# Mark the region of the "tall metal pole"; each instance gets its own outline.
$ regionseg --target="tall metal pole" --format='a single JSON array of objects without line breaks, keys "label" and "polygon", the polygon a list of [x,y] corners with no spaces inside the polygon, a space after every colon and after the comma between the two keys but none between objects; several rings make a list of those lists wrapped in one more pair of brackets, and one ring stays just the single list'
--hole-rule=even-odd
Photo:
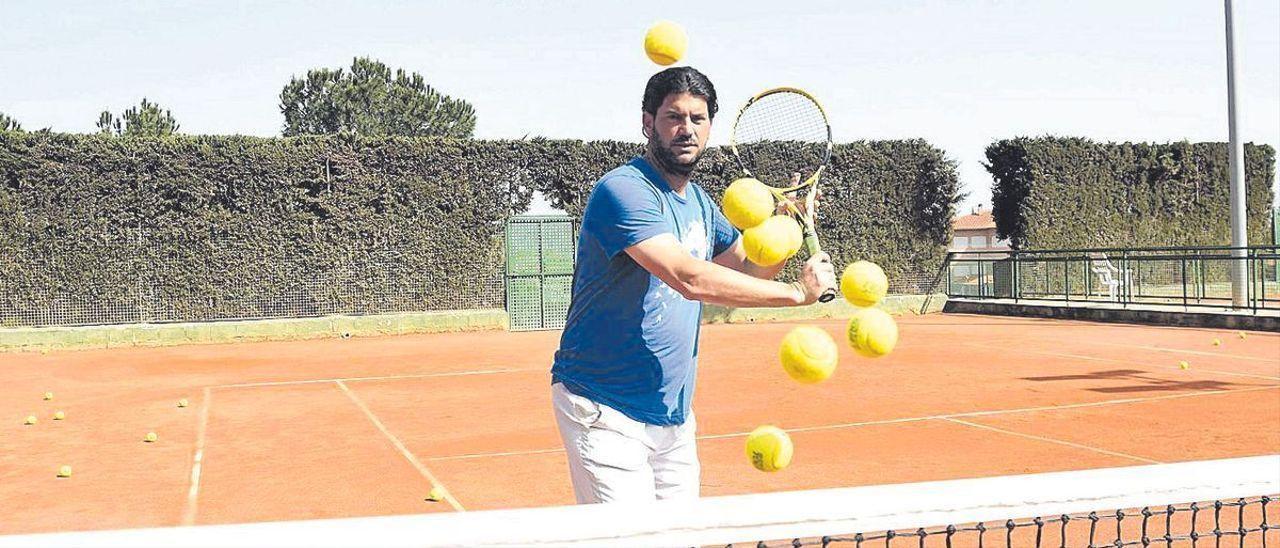
[{"label": "tall metal pole", "polygon": [[1232,259],[1231,264],[1232,298],[1233,306],[1239,308],[1247,306],[1247,249],[1247,236],[1245,192],[1245,183],[1243,171],[1244,154],[1238,133],[1239,110],[1237,97],[1236,74],[1236,61],[1234,44],[1233,21],[1234,0],[1224,0],[1225,11],[1227,68],[1230,180],[1230,219],[1231,231]]}]

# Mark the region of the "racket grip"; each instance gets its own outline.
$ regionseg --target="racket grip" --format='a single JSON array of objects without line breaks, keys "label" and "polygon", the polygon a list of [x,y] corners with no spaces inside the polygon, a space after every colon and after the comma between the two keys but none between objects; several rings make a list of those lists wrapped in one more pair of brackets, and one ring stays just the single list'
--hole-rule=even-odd
[{"label": "racket grip", "polygon": [[818,238],[815,233],[806,229],[804,232],[804,244],[810,256],[816,255],[816,254],[821,252],[821,247]]}]

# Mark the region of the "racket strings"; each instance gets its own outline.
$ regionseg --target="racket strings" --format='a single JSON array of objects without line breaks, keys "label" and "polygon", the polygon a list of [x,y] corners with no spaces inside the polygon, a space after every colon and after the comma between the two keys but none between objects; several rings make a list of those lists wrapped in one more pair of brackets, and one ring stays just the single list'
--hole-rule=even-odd
[{"label": "racket strings", "polygon": [[827,123],[819,106],[805,96],[790,92],[779,92],[760,98],[740,114],[735,126],[735,136],[738,143],[747,144],[765,141],[786,141],[819,145],[825,145],[828,139]]},{"label": "racket strings", "polygon": [[830,137],[827,122],[819,106],[807,96],[792,92],[778,92],[759,98],[740,113],[734,128],[734,142],[742,166],[768,185],[791,187],[791,174],[796,171],[808,176],[826,161]]}]

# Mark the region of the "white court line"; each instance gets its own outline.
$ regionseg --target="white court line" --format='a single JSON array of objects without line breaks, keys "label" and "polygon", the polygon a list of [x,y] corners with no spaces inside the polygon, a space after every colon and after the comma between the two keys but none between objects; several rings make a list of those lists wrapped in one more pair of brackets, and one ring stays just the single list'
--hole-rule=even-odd
[{"label": "white court line", "polygon": [[182,525],[193,525],[196,516],[201,472],[208,420],[210,405],[211,391],[210,387],[204,387],[203,392],[201,409],[197,427],[196,445],[191,469],[189,490]]},{"label": "white court line", "polygon": [[[1175,365],[1168,365],[1152,364],[1128,360],[1114,359],[1047,351],[1042,351],[1014,348],[1004,348],[1009,351],[1040,355],[1053,356],[1092,361],[1096,361],[1166,369],[1175,369]],[[1233,372],[1193,367],[1194,371],[1230,376],[1234,376],[1275,381],[1280,381],[1280,377],[1254,374]],[[990,346],[977,343],[960,343],[968,346],[990,350]]]},{"label": "white court line", "polygon": [[1215,352],[1167,348],[1155,346],[1125,344],[1121,343],[1112,343],[1082,340],[1072,342],[1106,346],[1114,346],[1128,348],[1133,348],[1172,353],[1181,353],[1204,356],[1222,357],[1263,362],[1270,363],[1274,363],[1280,366],[1280,360],[1230,354]]},{"label": "white court line", "polygon": [[[1137,403],[1194,397],[1246,392],[1261,390],[1280,390],[1280,385],[1184,393],[1140,398],[1130,398],[1073,404],[968,412],[928,416],[878,420],[785,429],[789,432],[807,432],[863,426],[917,422],[940,419],[946,419],[1000,415],[1097,407]],[[707,438],[745,436],[749,433],[739,433],[710,436]]]},{"label": "white court line", "polygon": [[444,490],[444,499],[457,511],[466,511],[453,495],[403,444],[396,436],[392,434],[362,401],[347,387],[343,381],[335,381],[340,388],[365,414],[384,435],[418,471],[422,475],[434,486]]},{"label": "white court line", "polygon": [[953,418],[946,418],[945,420],[951,422],[976,428],[988,430],[1010,435],[1082,449],[1100,453],[1108,455],[1130,459],[1149,464],[1162,464],[1162,462],[1141,457],[1107,450],[1097,447],[1075,443],[1059,439],[1032,435],[971,422]]},{"label": "white court line", "polygon": [[379,376],[298,380],[292,381],[274,381],[215,385],[211,388],[240,388],[330,383],[407,379],[478,375],[535,371],[550,371],[546,368],[529,368],[525,369],[499,369],[433,373]]},{"label": "white court line", "polygon": [[[969,417],[994,416],[1000,415],[1129,404],[1182,398],[1279,389],[1280,385],[1229,390],[1222,390],[1166,395],[1143,398],[1133,398],[1064,405],[980,411],[878,420],[795,428],[786,428],[786,432],[807,432],[861,427],[868,426],[921,422],[933,420],[950,420]],[[563,452],[563,449],[539,449],[524,451],[469,454],[449,456],[433,457],[426,460],[434,461],[457,460],[509,456],[519,456]],[[747,436],[748,432],[696,436],[700,440],[711,440]]]}]

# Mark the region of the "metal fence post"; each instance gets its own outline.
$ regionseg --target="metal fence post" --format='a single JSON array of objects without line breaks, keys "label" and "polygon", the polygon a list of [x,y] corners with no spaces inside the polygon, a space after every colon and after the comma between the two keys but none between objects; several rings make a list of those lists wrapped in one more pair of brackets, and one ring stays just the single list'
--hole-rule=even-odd
[{"label": "metal fence post", "polygon": [[984,263],[980,258],[977,262],[978,264],[978,297],[983,298],[987,296],[984,271],[983,267]]},{"label": "metal fence post", "polygon": [[1184,308],[1186,307],[1188,303],[1186,274],[1187,266],[1186,264],[1187,260],[1185,254],[1180,257],[1180,262],[1181,272],[1180,279],[1182,291],[1182,297]]},{"label": "metal fence post", "polygon": [[1069,303],[1070,302],[1069,287],[1069,267],[1071,260],[1068,254],[1063,260],[1062,265],[1063,263],[1064,297],[1065,301]]},{"label": "metal fence post", "polygon": [[946,292],[949,297],[953,296],[952,283],[952,272],[951,255],[949,252],[944,264],[946,280]]},{"label": "metal fence post", "polygon": [[544,252],[544,243],[543,238],[546,225],[546,221],[540,221],[536,223],[538,239],[538,245],[537,249],[538,257],[538,267],[539,275],[538,277],[539,329],[545,329],[547,325],[546,310],[546,290],[545,286],[546,282],[546,268]]},{"label": "metal fence post", "polygon": [[[144,275],[143,268],[138,268],[135,273],[136,277],[136,294],[138,319],[139,323],[147,323],[147,314],[145,309],[145,305],[147,300],[144,295]],[[145,240],[140,220],[139,222],[137,236],[135,241],[137,248],[135,251],[135,258],[143,256],[142,250]]]},{"label": "metal fence post", "polygon": [[1246,268],[1249,281],[1247,292],[1247,297],[1250,304],[1250,309],[1256,314],[1258,306],[1257,297],[1259,292],[1255,285],[1255,280],[1260,277],[1261,269],[1261,264],[1256,261],[1256,253],[1252,250],[1247,250]]},{"label": "metal fence post", "polygon": [[1020,269],[1018,259],[1018,253],[1015,249],[1012,254],[1012,266],[1013,272],[1011,277],[1012,295],[1015,302],[1018,302],[1020,293],[1019,278],[1019,271]]},{"label": "metal fence post", "polygon": [[1092,265],[1092,261],[1086,253],[1084,260],[1084,268],[1082,269],[1082,273],[1084,293],[1084,300],[1091,300],[1092,295],[1091,286],[1091,280],[1090,276]]},{"label": "metal fence post", "polygon": [[1131,295],[1131,275],[1132,271],[1129,264],[1128,250],[1123,250],[1121,258],[1121,287],[1119,300],[1123,307],[1127,307],[1130,301]]},{"label": "metal fence post", "polygon": [[1197,269],[1196,267],[1197,294],[1198,292],[1197,299],[1198,303],[1203,301],[1207,296],[1205,277],[1205,259],[1199,257],[1196,261]]}]

